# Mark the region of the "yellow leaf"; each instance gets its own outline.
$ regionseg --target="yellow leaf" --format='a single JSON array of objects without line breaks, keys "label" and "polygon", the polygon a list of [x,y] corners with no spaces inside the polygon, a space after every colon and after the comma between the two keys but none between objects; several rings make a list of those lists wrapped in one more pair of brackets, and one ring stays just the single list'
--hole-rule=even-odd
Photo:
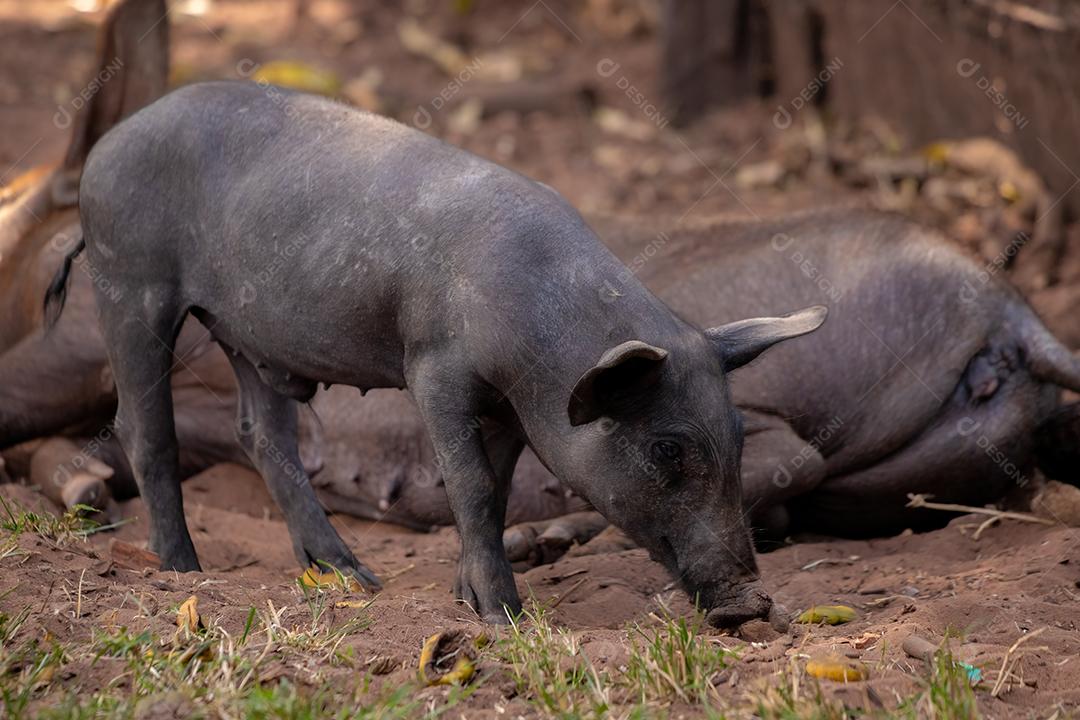
[{"label": "yellow leaf", "polygon": [[273,61],[260,66],[251,76],[255,82],[267,83],[306,92],[332,96],[337,95],[341,88],[341,79],[332,72],[294,61]]},{"label": "yellow leaf", "polygon": [[[214,657],[214,650],[211,643],[204,641],[192,645],[186,648],[176,656],[177,662],[182,664],[186,663],[193,658],[197,657],[205,661],[211,661]],[[174,654],[170,651],[170,659]]]},{"label": "yellow leaf", "polygon": [[444,685],[464,685],[472,678],[475,673],[475,667],[472,661],[468,657],[463,657],[457,660],[452,670],[441,677],[437,680],[437,684]]},{"label": "yellow leaf", "polygon": [[353,592],[364,592],[363,588],[355,578],[345,576],[335,572],[322,572],[314,568],[307,568],[299,579],[302,585],[313,588],[323,589],[337,587]]},{"label": "yellow leaf", "polygon": [[[474,676],[476,669],[472,659],[464,653],[464,646],[460,641],[460,633],[456,631],[445,633],[437,633],[427,638],[422,648],[419,665],[421,677],[427,685],[464,685]],[[449,671],[443,672],[437,667],[440,660],[452,653],[461,653]]]},{"label": "yellow leaf", "polygon": [[798,616],[797,623],[838,625],[849,622],[857,618],[857,613],[853,608],[841,605],[818,605],[810,608]]},{"label": "yellow leaf", "polygon": [[197,608],[198,600],[196,596],[191,596],[182,603],[178,609],[176,623],[179,628],[186,628],[189,632],[194,633],[204,628],[202,621]]},{"label": "yellow leaf", "polygon": [[37,675],[36,680],[37,683],[43,685],[49,684],[53,680],[55,673],[56,665],[51,663],[42,668]]},{"label": "yellow leaf", "polygon": [[950,143],[944,142],[937,142],[926,146],[922,150],[922,154],[932,163],[939,164],[946,164],[951,148]]},{"label": "yellow leaf", "polygon": [[1016,184],[1008,180],[1004,180],[1000,182],[998,187],[1001,198],[1011,203],[1015,203],[1021,199],[1021,193]]},{"label": "yellow leaf", "polygon": [[806,667],[807,673],[816,678],[846,682],[863,680],[867,678],[869,674],[867,668],[860,662],[837,656],[830,655],[822,657],[813,658],[807,662]]}]

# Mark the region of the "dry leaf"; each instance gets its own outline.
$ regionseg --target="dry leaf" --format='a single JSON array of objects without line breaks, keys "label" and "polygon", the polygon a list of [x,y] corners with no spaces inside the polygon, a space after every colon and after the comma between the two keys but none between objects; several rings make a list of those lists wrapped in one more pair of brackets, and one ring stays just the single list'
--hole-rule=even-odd
[{"label": "dry leaf", "polygon": [[307,568],[299,579],[302,585],[306,587],[321,589],[336,587],[353,592],[364,592],[363,588],[356,579],[332,571],[328,572],[322,572],[314,568]]},{"label": "dry leaf", "polygon": [[383,73],[376,68],[369,67],[358,77],[351,79],[344,84],[341,93],[349,102],[361,109],[376,113],[383,112],[383,102],[379,95],[379,88],[383,79]]},{"label": "dry leaf", "polygon": [[160,558],[157,554],[120,540],[113,540],[110,544],[110,558],[118,566],[136,570],[147,568],[158,569],[161,564]]},{"label": "dry leaf", "polygon": [[821,605],[812,607],[800,614],[796,620],[797,623],[838,625],[852,621],[857,617],[856,611],[851,607],[840,605]]},{"label": "dry leaf", "polygon": [[196,596],[191,596],[182,603],[178,609],[176,623],[179,628],[186,628],[189,632],[194,633],[206,627],[203,624],[197,608],[198,600]]},{"label": "dry leaf", "polygon": [[[443,633],[437,633],[426,639],[421,652],[419,666],[421,678],[427,685],[464,685],[474,676],[476,669],[468,647],[467,638],[459,631],[453,630]],[[453,665],[449,667],[451,660]]]},{"label": "dry leaf", "polygon": [[447,125],[449,131],[465,135],[473,134],[478,129],[483,113],[483,104],[478,98],[470,98],[462,103],[449,114]]},{"label": "dry leaf", "polygon": [[845,682],[863,680],[867,678],[869,674],[866,666],[859,662],[838,656],[830,655],[813,658],[808,661],[806,667],[807,673],[816,678]]},{"label": "dry leaf", "polygon": [[850,639],[847,641],[854,649],[864,649],[881,638],[881,633],[866,632],[857,638]]},{"label": "dry leaf", "polygon": [[341,88],[341,80],[335,73],[302,63],[291,61],[272,61],[259,67],[251,76],[254,81],[332,97],[337,95]]},{"label": "dry leaf", "polygon": [[608,107],[600,107],[593,113],[593,119],[599,128],[605,132],[637,141],[647,141],[656,135],[657,129],[655,125],[633,118],[624,111]]},{"label": "dry leaf", "polygon": [[56,666],[54,663],[50,663],[42,668],[37,675],[35,680],[38,685],[46,685],[52,682],[55,675]]},{"label": "dry leaf", "polygon": [[370,606],[372,601],[368,600],[342,600],[334,603],[334,608],[342,608],[365,609]]},{"label": "dry leaf", "polygon": [[469,58],[460,48],[432,34],[425,29],[413,18],[407,18],[398,24],[398,36],[405,49],[412,53],[428,59],[437,65],[449,76],[455,76],[462,72],[469,63]]}]

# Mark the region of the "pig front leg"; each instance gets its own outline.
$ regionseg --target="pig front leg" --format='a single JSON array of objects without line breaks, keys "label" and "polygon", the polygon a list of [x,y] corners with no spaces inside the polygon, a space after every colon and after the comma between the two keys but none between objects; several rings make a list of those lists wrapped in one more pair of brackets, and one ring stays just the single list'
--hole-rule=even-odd
[{"label": "pig front leg", "polygon": [[242,356],[227,353],[236,375],[239,387],[237,439],[266,483],[271,495],[284,514],[296,556],[302,567],[315,566],[321,561],[354,578],[366,589],[373,591],[381,590],[381,583],[373,573],[357,560],[330,523],[314,492],[298,451],[297,402],[278,393],[263,382],[252,364]]},{"label": "pig front leg", "polygon": [[741,464],[741,478],[744,506],[749,514],[758,541],[781,540],[786,536],[790,522],[785,503],[794,498],[810,492],[824,480],[826,472],[825,462],[815,446],[802,438],[781,418],[764,413],[742,410],[744,420],[745,436]]},{"label": "pig front leg", "polygon": [[502,537],[511,476],[523,444],[518,438],[502,428],[484,433],[480,424],[481,410],[474,401],[475,396],[455,378],[446,378],[446,363],[432,362],[410,370],[409,386],[426,424],[444,480],[449,502],[461,540],[461,553],[454,590],[456,597],[469,605],[486,623],[505,624],[522,609],[510,564],[503,549]]}]

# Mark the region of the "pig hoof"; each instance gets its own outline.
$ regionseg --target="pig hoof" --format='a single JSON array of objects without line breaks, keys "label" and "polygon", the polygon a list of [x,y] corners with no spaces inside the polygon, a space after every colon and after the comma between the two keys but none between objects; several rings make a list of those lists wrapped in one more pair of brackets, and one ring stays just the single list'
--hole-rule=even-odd
[{"label": "pig hoof", "polygon": [[351,567],[344,571],[347,574],[356,579],[365,590],[372,593],[381,591],[383,587],[378,577],[364,566],[357,562],[355,567]]},{"label": "pig hoof", "polygon": [[570,548],[573,543],[557,538],[549,538],[537,533],[536,528],[523,526],[514,526],[505,532],[503,538],[505,551],[508,559],[512,562],[523,562],[532,567],[553,563],[564,555]]},{"label": "pig hoof", "polygon": [[503,541],[508,559],[512,562],[519,562],[523,561],[532,566],[553,563],[564,555],[575,545],[584,545],[610,526],[608,521],[596,512],[587,511],[568,514],[548,520],[522,523],[509,528],[504,532]]},{"label": "pig hoof", "polygon": [[505,626],[511,624],[511,617],[515,617],[518,613],[506,607],[497,612],[488,612],[482,615],[481,618],[485,624],[501,626]]},{"label": "pig hoof", "polygon": [[80,473],[73,476],[62,488],[61,495],[66,508],[72,509],[79,505],[90,507],[100,511],[105,509],[109,494],[104,480],[98,476],[87,473]]},{"label": "pig hoof", "polygon": [[382,590],[382,584],[375,574],[355,558],[353,554],[332,529],[327,526],[327,537],[309,537],[306,541],[302,539],[294,540],[294,550],[301,567],[310,567],[323,568],[327,565],[347,576],[354,578],[366,591],[374,593]]},{"label": "pig hoof", "polygon": [[[459,572],[459,576],[454,588],[455,596],[474,610],[485,623],[496,625],[506,625],[519,615],[522,608],[512,576],[508,566],[505,575],[501,572],[475,582],[469,580],[469,573],[463,570]],[[484,575],[476,575],[482,579]]]},{"label": "pig hoof", "polygon": [[308,567],[325,568],[326,564],[348,577],[355,579],[365,591],[372,593],[381,591],[383,587],[378,577],[364,565],[352,557],[339,558],[333,561],[321,560],[314,559],[316,556],[309,555],[312,559]]},{"label": "pig hoof", "polygon": [[189,572],[202,572],[201,566],[197,558],[193,553],[179,552],[172,553],[158,553],[161,559],[160,570],[164,571]]},{"label": "pig hoof", "polygon": [[321,561],[313,558],[317,557],[308,553],[312,560],[309,567],[321,568],[324,562],[331,567],[335,568],[344,575],[354,578],[368,593],[378,593],[382,588],[382,583],[376,574],[365,567],[363,562],[349,555],[345,557],[339,557],[334,560],[327,560]]}]

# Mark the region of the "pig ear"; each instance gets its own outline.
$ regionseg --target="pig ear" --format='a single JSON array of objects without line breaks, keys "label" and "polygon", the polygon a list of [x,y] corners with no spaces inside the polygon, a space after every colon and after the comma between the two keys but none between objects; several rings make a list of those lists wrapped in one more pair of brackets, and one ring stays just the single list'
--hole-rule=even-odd
[{"label": "pig ear", "polygon": [[606,351],[594,367],[590,369],[577,381],[568,405],[568,416],[572,426],[578,426],[598,419],[606,414],[612,401],[619,397],[643,388],[655,381],[661,364],[668,355],[667,351],[638,340],[632,340],[620,344]]},{"label": "pig ear", "polygon": [[704,333],[717,349],[723,359],[724,371],[730,371],[747,364],[768,348],[781,341],[803,335],[813,331],[822,325],[828,313],[827,307],[818,305],[781,317],[768,317],[748,319],[709,329]]},{"label": "pig ear", "polygon": [[97,57],[93,71],[80,92],[90,96],[82,107],[72,113],[71,103],[59,110],[54,120],[62,128],[73,122],[72,136],[63,165],[64,170],[79,171],[95,142],[119,121],[161,96],[167,88],[169,58],[169,24],[165,0],[121,0],[108,13],[98,34]]}]

